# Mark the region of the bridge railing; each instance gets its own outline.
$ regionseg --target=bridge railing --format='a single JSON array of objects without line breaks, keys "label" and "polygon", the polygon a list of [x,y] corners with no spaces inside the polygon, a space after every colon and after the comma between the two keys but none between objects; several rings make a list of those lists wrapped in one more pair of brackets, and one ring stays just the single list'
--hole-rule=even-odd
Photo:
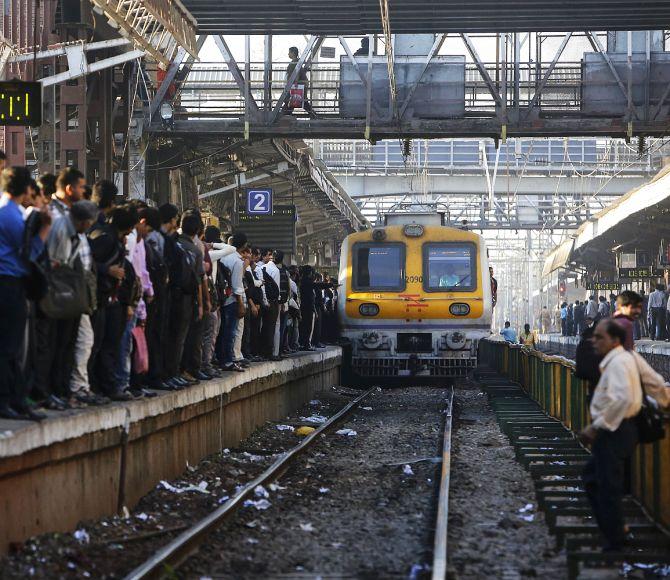
[{"label": "bridge railing", "polygon": [[[239,117],[244,114],[244,99],[235,79],[224,62],[201,62],[191,65],[187,74],[176,76],[183,79],[174,82],[177,95],[175,114],[179,118],[224,118]],[[583,86],[581,62],[561,62],[553,69],[538,99],[539,108],[548,113],[567,113],[578,114],[582,108],[581,98]],[[515,72],[511,63],[504,70],[494,63],[482,63],[499,91],[502,84],[501,77],[506,73],[508,81],[506,104],[510,107],[528,108],[550,65],[546,63],[520,62],[518,73],[518,88],[509,80],[514,78]],[[339,117],[340,83],[340,62],[317,62],[310,65],[308,71],[309,78],[307,95],[315,112],[322,117]],[[465,105],[466,115],[493,116],[496,112],[495,101],[479,71],[473,63],[465,63]],[[265,70],[263,62],[250,62],[250,93],[262,109],[265,95]],[[281,95],[285,84],[287,63],[274,62],[270,74],[271,82],[270,103],[273,108]],[[240,70],[245,71],[245,63],[239,62]],[[388,107],[379,107],[384,112],[388,112]],[[519,98],[515,103],[515,93]]]},{"label": "bridge railing", "polygon": [[[522,386],[550,415],[560,420],[576,433],[588,424],[587,384],[574,376],[574,363],[563,357],[553,356],[499,340],[484,340],[479,343],[479,364],[494,368]],[[665,526],[670,526],[670,421],[666,421],[666,437],[659,442],[638,446],[632,461],[632,488],[633,494],[657,522]]]}]

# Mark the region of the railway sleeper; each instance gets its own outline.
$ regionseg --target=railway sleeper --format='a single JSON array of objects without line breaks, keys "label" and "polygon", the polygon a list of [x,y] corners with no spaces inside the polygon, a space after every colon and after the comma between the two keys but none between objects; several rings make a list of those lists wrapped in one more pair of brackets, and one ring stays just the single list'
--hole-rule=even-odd
[{"label": "railway sleeper", "polygon": [[670,538],[654,523],[649,519],[636,500],[630,497],[624,499],[624,512],[630,532],[629,539],[630,545],[622,552],[602,552],[600,535],[581,481],[580,474],[590,454],[577,440],[574,434],[555,418],[550,416],[516,384],[503,378],[493,370],[478,369],[474,375],[486,393],[502,430],[513,445],[517,459],[533,478],[539,509],[543,511],[550,531],[555,535],[557,548],[566,547],[569,579],[575,580],[590,569],[616,569],[617,576],[625,563],[655,564],[660,565],[670,564]]}]

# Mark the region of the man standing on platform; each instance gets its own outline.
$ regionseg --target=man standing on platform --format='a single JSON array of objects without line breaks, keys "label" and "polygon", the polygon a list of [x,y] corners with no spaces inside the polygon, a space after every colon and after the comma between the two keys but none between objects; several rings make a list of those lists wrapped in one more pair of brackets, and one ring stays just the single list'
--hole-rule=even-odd
[{"label": "man standing on platform", "polygon": [[246,311],[244,300],[245,291],[243,283],[244,261],[243,256],[247,247],[247,236],[242,233],[235,233],[230,240],[230,244],[236,248],[236,252],[225,257],[222,262],[231,272],[231,293],[225,300],[223,308],[223,370],[230,371],[243,372],[244,368],[234,362],[234,346],[238,325],[238,319],[244,318]]},{"label": "man standing on platform", "polygon": [[[0,184],[3,193],[0,203],[0,318],[3,330],[0,334],[0,418],[13,419],[27,418],[40,419],[44,416],[33,413],[25,403],[25,381],[21,364],[21,358],[24,348],[25,333],[28,314],[26,295],[26,279],[29,273],[23,254],[25,224],[21,205],[32,178],[28,169],[21,167],[12,167],[3,170],[0,179]],[[46,213],[37,236],[29,240],[30,246],[27,250],[30,258],[34,258],[42,252],[50,227],[50,219]]]},{"label": "man standing on platform", "polygon": [[591,295],[588,301],[586,306],[585,319],[597,320],[598,312],[598,306],[594,295]]},{"label": "man standing on platform", "polygon": [[582,475],[587,496],[592,506],[596,521],[605,540],[604,551],[621,551],[625,541],[625,534],[622,502],[625,484],[625,465],[633,453],[638,441],[638,434],[634,418],[640,411],[643,393],[642,388],[662,406],[670,405],[670,390],[665,385],[664,379],[650,367],[642,357],[633,351],[626,351],[623,346],[626,336],[624,329],[615,320],[605,319],[598,323],[593,336],[596,349],[603,358],[600,364],[601,375],[595,390],[590,406],[591,423],[580,434],[582,441],[592,445],[592,454]]},{"label": "man standing on platform", "polygon": [[641,315],[643,298],[638,294],[630,290],[625,290],[616,298],[616,311],[612,318],[625,330],[626,337],[623,345],[626,350],[633,350],[634,346],[634,325]]},{"label": "man standing on platform", "polygon": [[663,284],[657,284],[655,290],[649,295],[648,308],[650,312],[651,322],[649,331],[650,337],[654,340],[663,340],[665,337],[665,323],[667,299],[665,293],[665,288]]}]

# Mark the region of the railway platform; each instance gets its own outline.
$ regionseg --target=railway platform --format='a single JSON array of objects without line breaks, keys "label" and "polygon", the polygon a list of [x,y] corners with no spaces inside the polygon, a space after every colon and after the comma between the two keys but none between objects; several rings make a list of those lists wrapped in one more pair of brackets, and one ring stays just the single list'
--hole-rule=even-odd
[{"label": "railway platform", "polygon": [[3,524],[0,528],[0,555],[29,537],[46,532],[71,532],[79,521],[120,513],[130,508],[161,480],[173,478],[206,456],[226,447],[233,446],[267,420],[276,420],[308,401],[319,392],[340,381],[341,350],[338,346],[323,350],[290,356],[281,361],[254,364],[243,373],[235,373],[176,392],[159,392],[157,397],[65,412],[48,412],[48,418],[40,423],[0,420],[0,508]]},{"label": "railway platform", "polygon": [[[653,340],[646,338],[635,341],[635,347],[637,352],[646,359],[651,366],[668,380],[670,380],[670,342]],[[576,349],[580,339],[578,336],[563,336],[556,334],[545,334],[539,336],[538,344],[539,350],[548,354],[561,356],[571,361],[575,359]]]}]

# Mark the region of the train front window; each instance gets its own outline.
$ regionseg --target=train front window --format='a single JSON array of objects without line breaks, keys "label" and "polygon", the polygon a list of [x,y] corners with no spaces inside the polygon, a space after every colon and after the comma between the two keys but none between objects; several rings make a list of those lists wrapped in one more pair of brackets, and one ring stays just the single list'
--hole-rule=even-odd
[{"label": "train front window", "polygon": [[405,248],[403,244],[397,243],[359,243],[354,245],[353,252],[353,288],[357,291],[368,291],[372,290],[387,291],[403,291],[405,287],[404,273],[405,269]]},{"label": "train front window", "polygon": [[424,289],[429,292],[454,291],[474,291],[476,287],[476,245],[472,243],[458,243],[448,242],[446,243],[432,243],[424,244],[423,249],[424,275]]}]

